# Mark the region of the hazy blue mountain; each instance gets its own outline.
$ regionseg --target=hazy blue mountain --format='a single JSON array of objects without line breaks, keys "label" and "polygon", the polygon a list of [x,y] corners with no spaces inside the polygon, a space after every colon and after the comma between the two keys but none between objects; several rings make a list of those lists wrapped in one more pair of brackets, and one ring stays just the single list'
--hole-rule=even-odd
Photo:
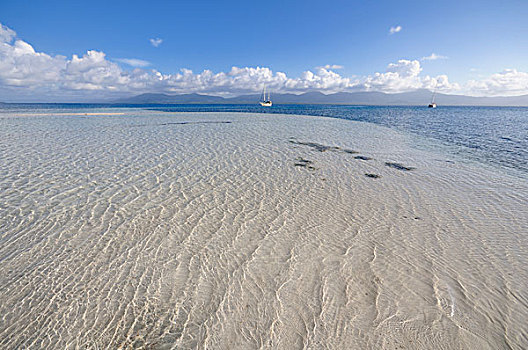
[{"label": "hazy blue mountain", "polygon": [[[309,92],[301,94],[272,94],[272,100],[274,104],[341,104],[364,105],[426,105],[431,101],[432,91],[422,89],[410,92],[391,94],[379,92],[341,92],[327,95],[320,92]],[[192,93],[176,95],[146,93],[114,101],[114,103],[127,104],[257,104],[260,94],[243,95],[229,98]],[[459,95],[436,94],[436,101],[439,106],[445,105],[460,106],[464,105],[477,106],[528,106],[528,95],[508,97],[475,97]]]}]

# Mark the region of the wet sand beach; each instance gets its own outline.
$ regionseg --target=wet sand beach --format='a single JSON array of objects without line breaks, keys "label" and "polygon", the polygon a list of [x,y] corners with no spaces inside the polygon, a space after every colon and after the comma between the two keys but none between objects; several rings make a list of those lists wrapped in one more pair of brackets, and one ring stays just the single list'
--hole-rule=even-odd
[{"label": "wet sand beach", "polygon": [[130,109],[120,116],[111,111],[94,111],[91,118],[53,114],[21,118],[15,114],[0,116],[0,347],[4,349],[35,348],[64,349],[469,349],[524,349],[528,343],[528,182],[523,178],[448,154],[433,142],[372,124],[317,117],[244,113],[168,113]]}]

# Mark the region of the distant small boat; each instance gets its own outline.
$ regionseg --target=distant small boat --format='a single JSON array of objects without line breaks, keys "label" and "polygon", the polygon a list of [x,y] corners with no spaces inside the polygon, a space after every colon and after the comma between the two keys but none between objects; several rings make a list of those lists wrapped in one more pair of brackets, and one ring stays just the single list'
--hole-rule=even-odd
[{"label": "distant small boat", "polygon": [[428,106],[428,108],[435,108],[437,107],[437,103],[436,105],[435,100],[436,92],[433,92],[431,103]]},{"label": "distant small boat", "polygon": [[266,87],[264,87],[263,90],[260,101],[259,102],[261,106],[268,107],[272,106],[272,102],[270,98],[270,94],[269,91],[267,97],[266,94]]}]

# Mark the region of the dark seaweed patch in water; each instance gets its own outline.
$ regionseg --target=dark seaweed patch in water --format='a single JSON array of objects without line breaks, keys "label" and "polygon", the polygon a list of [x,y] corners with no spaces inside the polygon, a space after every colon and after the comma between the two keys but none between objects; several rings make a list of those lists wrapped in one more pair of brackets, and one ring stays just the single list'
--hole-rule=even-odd
[{"label": "dark seaweed patch in water", "polygon": [[385,162],[385,165],[389,167],[404,171],[410,171],[415,169],[417,168],[412,167],[408,167],[403,165],[399,163],[391,162]]},{"label": "dark seaweed patch in water", "polygon": [[381,175],[369,173],[367,173],[363,174],[367,177],[372,178],[381,178]]},{"label": "dark seaweed patch in water", "polygon": [[360,156],[355,156],[354,159],[363,160],[372,160],[372,158],[365,156],[364,156],[358,155]]},{"label": "dark seaweed patch in water", "polygon": [[352,154],[356,154],[359,152],[354,150],[348,149],[344,149],[342,151],[345,153]]},{"label": "dark seaweed patch in water", "polygon": [[[350,149],[343,148],[343,149],[338,146],[329,146],[313,142],[308,142],[298,141],[293,138],[289,138],[289,142],[297,145],[301,145],[310,147],[320,152],[333,151],[345,153],[350,154],[355,154],[359,153],[358,151]],[[356,159],[368,160],[373,159],[368,157],[362,156],[358,156],[361,157]]]},{"label": "dark seaweed patch in water", "polygon": [[316,168],[307,164],[308,163],[294,163],[294,166],[299,167],[303,167],[313,171],[314,170],[316,170]]},{"label": "dark seaweed patch in water", "polygon": [[233,122],[229,121],[186,121],[184,122],[170,122],[158,124],[138,124],[128,126],[130,127],[139,127],[158,126],[179,125],[198,124],[230,124]]},{"label": "dark seaweed patch in water", "polygon": [[170,125],[178,125],[197,124],[229,124],[233,122],[229,121],[196,121],[194,122],[171,122],[159,124],[157,124],[163,126]]},{"label": "dark seaweed patch in water", "polygon": [[310,160],[305,159],[301,157],[299,157],[296,159],[296,163],[294,163],[294,166],[299,167],[307,168],[309,170],[316,170],[316,168],[312,166],[313,162]]},{"label": "dark seaweed patch in water", "polygon": [[312,142],[306,142],[298,141],[290,139],[289,142],[294,144],[307,146],[312,148],[320,152],[331,151],[339,150],[340,149],[339,147],[329,146],[324,145]]},{"label": "dark seaweed patch in water", "polygon": [[313,162],[309,160],[305,159],[301,157],[299,157],[295,160],[299,163],[306,164],[312,164]]},{"label": "dark seaweed patch in water", "polygon": [[403,216],[403,218],[407,219],[422,220],[422,218],[420,217],[414,217],[414,218],[406,216]]}]

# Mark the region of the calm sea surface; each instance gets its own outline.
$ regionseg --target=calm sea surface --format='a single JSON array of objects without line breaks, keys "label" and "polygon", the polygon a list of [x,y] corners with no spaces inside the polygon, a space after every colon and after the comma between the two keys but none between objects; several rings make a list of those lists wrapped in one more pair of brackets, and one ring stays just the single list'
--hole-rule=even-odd
[{"label": "calm sea surface", "polygon": [[110,105],[84,104],[10,104],[0,106],[0,111],[9,112],[29,112],[45,109],[74,109],[107,107],[124,108],[136,107],[154,110],[176,112],[232,112],[271,113],[322,116],[373,123],[441,141],[447,147],[448,151],[479,162],[514,170],[523,174],[528,174],[528,108],[520,107],[441,107],[433,110],[425,107],[385,106],[304,105],[277,105],[270,108],[263,108],[257,105]]}]

